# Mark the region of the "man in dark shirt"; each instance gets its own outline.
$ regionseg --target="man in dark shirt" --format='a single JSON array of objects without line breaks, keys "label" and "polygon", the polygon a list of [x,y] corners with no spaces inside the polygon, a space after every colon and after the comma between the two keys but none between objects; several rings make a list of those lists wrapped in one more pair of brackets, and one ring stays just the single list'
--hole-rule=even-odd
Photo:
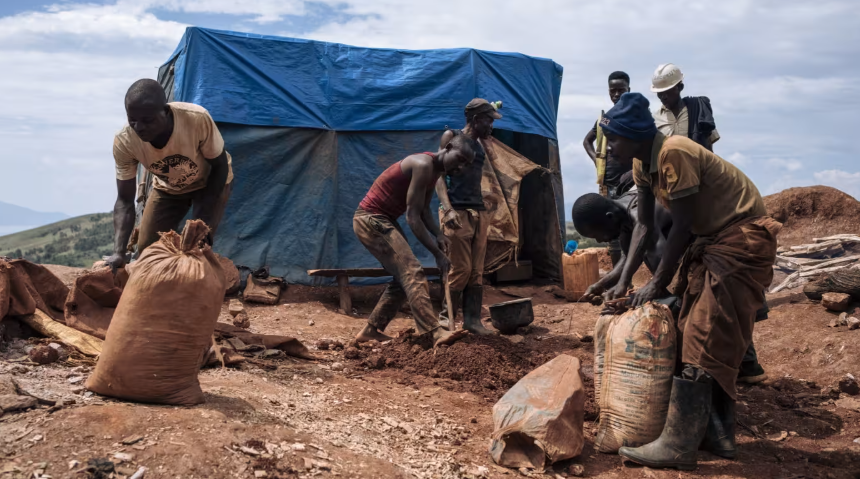
[{"label": "man in dark shirt", "polygon": [[[598,124],[599,119],[586,136],[583,142],[584,149],[595,164],[597,171],[599,189],[601,195],[613,199],[617,198],[632,186],[632,182],[622,182],[622,176],[632,170],[632,162],[621,162],[607,150],[605,139]],[[630,82],[629,75],[621,71],[617,71],[610,74],[608,79],[609,95],[613,104],[617,103],[621,95],[630,91]],[[617,265],[621,255],[621,248],[617,240],[613,240],[610,244],[609,251],[613,265]],[[597,144],[595,149],[595,140]]]},{"label": "man in dark shirt", "polygon": [[475,159],[460,176],[443,176],[437,182],[436,191],[440,201],[440,221],[442,225],[442,232],[451,242],[449,255],[452,265],[449,282],[453,312],[449,312],[445,303],[440,314],[440,324],[451,329],[461,302],[463,306],[464,328],[476,334],[491,334],[481,323],[480,316],[483,295],[482,282],[489,221],[483,201],[481,183],[486,154],[479,141],[490,137],[494,120],[502,117],[494,105],[484,99],[476,98],[469,102],[465,108],[466,126],[461,130],[446,130],[441,139],[440,145],[443,149],[455,136],[463,135],[475,141]]}]

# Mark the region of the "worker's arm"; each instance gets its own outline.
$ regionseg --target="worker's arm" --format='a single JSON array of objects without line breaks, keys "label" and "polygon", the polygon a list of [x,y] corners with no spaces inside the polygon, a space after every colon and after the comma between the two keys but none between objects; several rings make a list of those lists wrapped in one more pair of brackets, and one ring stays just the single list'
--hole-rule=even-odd
[{"label": "worker's arm", "polygon": [[125,264],[127,245],[134,226],[135,216],[134,202],[136,191],[136,180],[133,178],[126,180],[116,180],[118,193],[113,212],[113,222],[115,234],[113,254],[107,259],[107,263],[115,273],[117,269],[122,268]]},{"label": "worker's arm", "polygon": [[[215,219],[214,215],[216,211],[228,177],[229,169],[226,150],[222,150],[221,154],[213,159],[207,159],[211,167],[206,186],[203,189],[198,201],[195,202],[192,217],[201,220],[208,225],[212,225]],[[211,234],[207,238],[211,245]]]},{"label": "worker's arm", "polygon": [[655,199],[650,188],[637,188],[637,200],[638,204],[637,223],[634,228],[629,250],[625,256],[622,272],[615,285],[605,295],[608,300],[624,297],[635,273],[643,262],[645,252],[648,248],[653,237],[654,225],[654,209]]},{"label": "worker's arm", "polygon": [[[631,301],[632,306],[637,307],[651,300],[665,295],[666,288],[671,282],[679,261],[690,241],[692,224],[695,212],[695,196],[698,192],[688,196],[671,200],[670,212],[672,217],[672,226],[665,244],[661,261],[650,282],[635,293]],[[639,206],[641,212],[643,207]]]},{"label": "worker's arm", "polygon": [[426,206],[422,214],[422,220],[430,233],[432,235],[437,238],[437,244],[442,251],[447,255],[450,250],[450,241],[441,231],[438,223],[432,214],[431,203],[433,191],[432,189],[428,189],[425,202]]},{"label": "worker's arm", "polygon": [[596,165],[597,153],[594,147],[594,143],[597,137],[595,129],[591,129],[583,140],[583,145],[585,150],[587,154]]},{"label": "worker's arm", "polygon": [[621,256],[619,260],[613,268],[611,272],[607,274],[588,288],[583,296],[578,300],[589,302],[601,294],[606,290],[612,288],[617,284],[623,273],[624,266],[626,262],[626,253],[622,248]]},{"label": "worker's arm", "polygon": [[410,184],[407,194],[406,220],[408,225],[415,236],[434,256],[440,271],[448,271],[451,264],[439,245],[440,238],[445,238],[442,234],[432,235],[423,217],[427,211],[428,185],[434,174],[431,162],[410,161],[408,158],[412,171]]},{"label": "worker's arm", "polygon": [[[445,179],[445,175],[442,175],[437,181],[435,189],[440,202],[441,210],[441,221],[450,228],[459,230],[462,226],[459,217],[451,204],[448,193],[447,183]],[[443,134],[440,141],[440,149],[444,149],[454,136],[453,130],[446,130]]]}]

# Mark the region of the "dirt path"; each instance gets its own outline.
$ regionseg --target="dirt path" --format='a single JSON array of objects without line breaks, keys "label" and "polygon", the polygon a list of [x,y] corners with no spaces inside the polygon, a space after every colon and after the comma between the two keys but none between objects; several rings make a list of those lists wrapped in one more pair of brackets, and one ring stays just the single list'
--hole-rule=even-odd
[{"label": "dirt path", "polygon": [[[240,369],[208,369],[199,376],[208,401],[200,406],[186,408],[123,403],[81,392],[80,380],[89,369],[60,363],[41,367],[10,361],[21,354],[17,343],[0,364],[0,374],[12,374],[24,390],[48,399],[73,402],[53,412],[46,408],[0,417],[0,478],[35,477],[33,473],[69,478],[90,459],[130,453],[121,470],[129,475],[142,466],[148,468],[145,478],[229,478],[277,477],[514,477],[521,473],[492,465],[486,452],[492,428],[491,407],[509,383],[525,372],[514,364],[492,363],[500,357],[519,357],[520,364],[545,362],[561,352],[581,358],[587,388],[591,385],[593,344],[588,341],[599,309],[590,305],[564,303],[537,287],[490,289],[484,303],[489,304],[522,295],[534,297],[536,320],[528,332],[513,341],[480,342],[491,380],[477,381],[469,367],[456,368],[456,346],[440,354],[431,370],[388,345],[378,346],[379,352],[364,351],[358,359],[344,359],[344,351],[315,351],[321,361],[282,360],[274,371],[244,364]],[[586,477],[781,477],[860,478],[860,398],[833,395],[829,390],[847,372],[860,376],[860,331],[827,328],[831,316],[815,303],[775,307],[769,320],[757,324],[755,338],[761,361],[771,377],[766,386],[741,387],[738,460],[726,462],[702,452],[698,471],[684,473],[625,467],[618,456],[594,453],[591,442],[596,425],[592,405],[585,426],[588,442],[582,456],[535,477],[567,476],[568,465],[583,464]],[[312,348],[320,338],[346,342],[360,329],[380,290],[368,287],[356,292],[356,315],[338,315],[336,289],[291,287],[277,307],[247,306],[253,331],[296,336]],[[406,317],[395,320],[388,332],[405,331],[411,323]],[[383,356],[383,362],[366,369],[368,356]],[[787,438],[775,442],[784,430]]]}]

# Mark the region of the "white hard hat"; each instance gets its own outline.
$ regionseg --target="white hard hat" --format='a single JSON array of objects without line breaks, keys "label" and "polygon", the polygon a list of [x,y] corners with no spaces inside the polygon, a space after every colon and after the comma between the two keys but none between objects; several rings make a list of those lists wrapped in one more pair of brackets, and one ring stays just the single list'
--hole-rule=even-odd
[{"label": "white hard hat", "polygon": [[662,92],[671,89],[679,83],[683,81],[684,76],[680,69],[675,65],[671,63],[659,65],[652,76],[652,81],[651,92]]}]

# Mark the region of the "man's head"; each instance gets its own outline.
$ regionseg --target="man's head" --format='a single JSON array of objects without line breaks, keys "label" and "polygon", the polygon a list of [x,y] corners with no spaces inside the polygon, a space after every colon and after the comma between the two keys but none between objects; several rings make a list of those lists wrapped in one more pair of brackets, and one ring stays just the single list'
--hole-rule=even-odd
[{"label": "man's head", "polygon": [[630,82],[629,75],[621,71],[615,71],[609,75],[608,81],[609,93],[611,101],[616,105],[622,94],[626,93],[630,91]]},{"label": "man's head", "polygon": [[125,99],[125,107],[129,125],[144,142],[151,142],[169,129],[169,108],[164,90],[157,81],[149,79],[142,79],[135,82],[128,90]]},{"label": "man's head", "polygon": [[475,157],[475,141],[462,134],[455,136],[445,147],[439,157],[446,173],[451,176],[459,176],[464,171],[465,167],[473,162]]},{"label": "man's head", "polygon": [[588,193],[578,198],[572,207],[572,218],[576,231],[586,237],[605,243],[618,238],[621,234],[622,225],[625,220],[626,212],[618,205],[606,198],[594,193]]},{"label": "man's head", "polygon": [[466,105],[465,110],[466,121],[470,125],[472,130],[477,134],[479,138],[488,138],[492,132],[494,120],[502,118],[502,116],[491,103],[484,99],[479,98],[475,98]]},{"label": "man's head", "polygon": [[681,93],[684,87],[683,81],[684,76],[680,69],[674,64],[669,63],[658,66],[652,77],[652,83],[651,90],[656,93],[662,104],[667,108],[673,110],[677,109],[681,100]]},{"label": "man's head", "polygon": [[[616,105],[605,114],[600,125],[606,137],[608,150],[617,159],[622,162],[630,162],[641,149],[643,144],[653,139],[657,132],[657,128],[649,108],[649,100],[639,93],[634,92],[623,94]],[[649,162],[651,158],[639,158],[643,161]]]}]

